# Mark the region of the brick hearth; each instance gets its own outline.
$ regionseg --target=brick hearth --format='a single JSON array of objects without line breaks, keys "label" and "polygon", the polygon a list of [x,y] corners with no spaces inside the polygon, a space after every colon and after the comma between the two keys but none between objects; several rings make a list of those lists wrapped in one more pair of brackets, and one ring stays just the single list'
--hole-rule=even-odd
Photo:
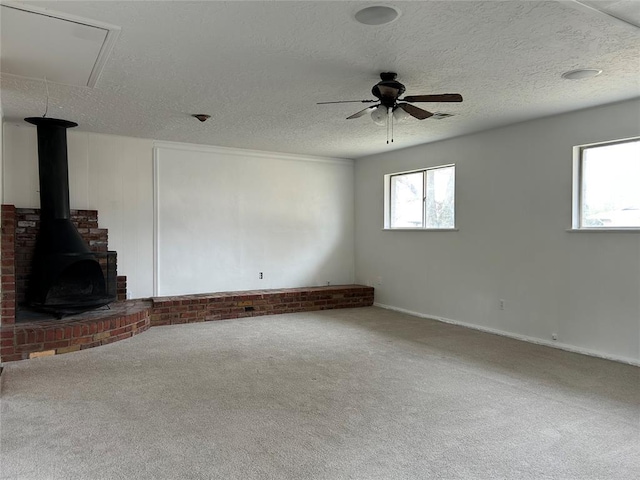
[{"label": "brick hearth", "polygon": [[0,349],[0,358],[2,362],[12,361],[71,352],[103,345],[127,338],[149,329],[151,302],[138,300],[137,301],[119,302],[112,304],[110,309],[100,309],[61,319],[52,319],[23,321],[10,325],[0,327],[2,342]]}]

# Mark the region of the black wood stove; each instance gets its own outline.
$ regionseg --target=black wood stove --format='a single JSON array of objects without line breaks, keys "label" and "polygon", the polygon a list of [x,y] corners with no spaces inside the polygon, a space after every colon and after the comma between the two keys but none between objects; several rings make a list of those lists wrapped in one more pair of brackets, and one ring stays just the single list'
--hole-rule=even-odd
[{"label": "black wood stove", "polygon": [[36,242],[32,274],[27,295],[28,305],[35,309],[54,313],[59,317],[66,315],[94,309],[115,301],[115,252],[101,254],[106,258],[105,269],[112,262],[113,280],[108,282],[97,255],[91,251],[71,220],[69,200],[69,188],[66,129],[77,126],[74,122],[51,118],[30,117],[24,120],[37,126],[41,215],[39,233]]}]

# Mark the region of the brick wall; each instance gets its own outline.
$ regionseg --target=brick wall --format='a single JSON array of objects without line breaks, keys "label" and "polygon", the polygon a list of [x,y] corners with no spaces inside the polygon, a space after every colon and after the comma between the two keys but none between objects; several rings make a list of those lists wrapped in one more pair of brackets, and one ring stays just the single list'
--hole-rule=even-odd
[{"label": "brick wall", "polygon": [[[36,239],[39,230],[40,216],[40,209],[15,208],[15,265],[16,287],[16,300],[19,305],[25,301],[31,269]],[[94,210],[71,210],[71,220],[89,247],[92,252],[101,253],[108,251],[108,230],[98,228],[98,212]],[[100,258],[101,265],[106,268],[105,260]]]},{"label": "brick wall", "polygon": [[1,311],[0,320],[0,325],[6,325],[15,323],[16,303],[15,255],[15,239],[16,217],[15,207],[11,205],[2,205],[0,209],[1,236],[0,240],[1,244],[0,256],[1,272],[1,284],[2,298],[0,304]]},{"label": "brick wall", "polygon": [[127,276],[117,276],[116,281],[116,291],[117,301],[123,301],[127,299]]}]

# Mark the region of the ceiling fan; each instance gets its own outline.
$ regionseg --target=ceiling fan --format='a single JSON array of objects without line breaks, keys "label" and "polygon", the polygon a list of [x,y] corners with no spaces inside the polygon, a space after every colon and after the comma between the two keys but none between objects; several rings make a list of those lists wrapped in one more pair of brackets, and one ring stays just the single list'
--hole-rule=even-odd
[{"label": "ceiling fan", "polygon": [[403,112],[419,120],[423,120],[435,114],[411,104],[417,102],[462,102],[462,95],[456,94],[416,95],[399,98],[405,91],[405,86],[396,79],[398,75],[394,72],[384,72],[380,74],[381,81],[374,85],[371,92],[378,100],[363,100],[320,102],[317,104],[350,103],[376,103],[346,118],[351,119],[358,118],[370,112],[375,123],[383,125],[386,118],[387,132],[387,143],[389,143],[389,133],[391,130],[391,142],[393,142],[393,118],[398,119],[400,113]]}]

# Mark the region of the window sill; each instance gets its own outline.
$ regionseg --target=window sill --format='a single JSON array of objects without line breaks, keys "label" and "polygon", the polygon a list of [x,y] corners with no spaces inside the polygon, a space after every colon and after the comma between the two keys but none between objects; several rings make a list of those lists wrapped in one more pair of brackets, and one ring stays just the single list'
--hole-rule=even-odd
[{"label": "window sill", "polygon": [[457,232],[460,230],[457,228],[383,228],[382,231],[410,231],[431,232]]},{"label": "window sill", "polygon": [[617,227],[610,228],[571,228],[566,230],[567,232],[572,233],[640,233],[640,228],[634,227],[625,228]]}]

